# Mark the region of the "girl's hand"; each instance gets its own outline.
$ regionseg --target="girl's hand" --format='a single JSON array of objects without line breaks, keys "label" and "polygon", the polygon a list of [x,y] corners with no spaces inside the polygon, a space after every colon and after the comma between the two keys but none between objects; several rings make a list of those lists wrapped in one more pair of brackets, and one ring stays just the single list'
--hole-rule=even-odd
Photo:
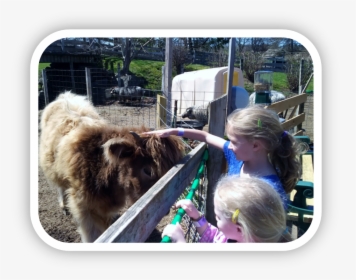
[{"label": "girl's hand", "polygon": [[177,243],[186,243],[183,230],[180,225],[179,223],[175,224],[176,225],[171,224],[167,225],[164,229],[162,233],[162,238],[165,236],[167,236],[171,238],[172,242]]},{"label": "girl's hand", "polygon": [[141,133],[141,135],[150,135],[154,134],[160,136],[158,137],[164,138],[169,136],[172,135],[172,129],[165,129],[163,130],[158,130],[146,132]]},{"label": "girl's hand", "polygon": [[200,213],[196,208],[191,200],[187,199],[182,199],[184,200],[179,200],[174,206],[175,209],[178,209],[180,206],[184,211],[185,209],[186,214],[191,218],[195,220],[199,218],[200,217]]}]

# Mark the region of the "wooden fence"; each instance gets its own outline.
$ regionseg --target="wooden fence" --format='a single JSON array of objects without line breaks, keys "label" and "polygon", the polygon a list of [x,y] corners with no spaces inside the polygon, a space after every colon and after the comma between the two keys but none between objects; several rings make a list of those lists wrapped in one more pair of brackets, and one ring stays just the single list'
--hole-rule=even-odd
[{"label": "wooden fence", "polygon": [[[216,183],[222,174],[226,172],[226,162],[222,151],[213,147],[210,147],[204,143],[201,143],[186,156],[164,176],[145,194],[134,204],[113,224],[94,242],[97,243],[128,242],[144,242],[155,228],[159,222],[166,214],[187,186],[189,186],[195,175],[204,151],[207,147],[209,150],[209,158],[207,162],[207,168],[208,186],[206,202],[206,216],[209,222],[216,225],[213,203],[213,199]],[[286,129],[298,128],[294,135],[302,135],[301,125],[305,119],[305,114],[303,111],[303,105],[307,98],[307,94],[301,94],[264,107],[274,110],[278,113],[283,113],[286,121],[281,125]],[[225,136],[226,110],[227,95],[223,96],[211,102],[209,108],[209,118],[208,131],[213,134],[221,137]]]},{"label": "wooden fence", "polygon": [[305,120],[304,104],[307,99],[307,94],[303,93],[279,102],[277,102],[265,107],[266,108],[273,110],[277,113],[281,113],[286,122],[282,122],[282,127],[286,130],[290,130],[296,128],[296,131],[292,134],[296,136],[299,135],[303,135],[302,124]]}]

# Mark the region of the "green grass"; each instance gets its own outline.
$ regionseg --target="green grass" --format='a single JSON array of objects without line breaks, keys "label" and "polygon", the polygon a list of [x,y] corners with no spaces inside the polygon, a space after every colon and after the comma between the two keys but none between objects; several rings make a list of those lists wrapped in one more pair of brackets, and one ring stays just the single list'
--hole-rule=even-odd
[{"label": "green grass", "polygon": [[314,86],[313,81],[314,83],[314,77],[313,77],[310,82],[306,90],[307,94],[309,92],[313,92]]},{"label": "green grass", "polygon": [[50,66],[50,63],[39,63],[39,65],[38,69],[39,73],[45,68]]},{"label": "green grass", "polygon": [[288,92],[289,90],[288,88],[287,77],[286,73],[284,73],[274,72],[273,75],[273,82],[272,80],[273,85],[273,89],[280,92]]},{"label": "green grass", "polygon": [[184,66],[185,72],[196,71],[198,70],[209,69],[210,67],[204,65],[196,64],[188,64],[190,65],[186,65]]},{"label": "green grass", "polygon": [[[162,66],[164,66],[164,62],[159,61],[139,60],[133,60],[130,65],[130,71],[136,76],[145,78],[147,82],[146,89],[161,89]],[[286,73],[273,72],[273,89],[287,94],[290,92],[288,88],[287,77]],[[186,72],[199,70],[211,68],[203,65],[195,64],[190,64],[183,66]],[[122,66],[122,60],[118,58],[107,58],[113,62],[114,72],[117,73],[117,65],[119,61]],[[245,79],[245,88],[250,94],[254,91],[252,83]],[[39,72],[50,65],[50,63],[39,63]],[[313,89],[313,77],[310,83],[306,90],[312,93]],[[172,71],[172,78],[177,75],[174,68]]]},{"label": "green grass", "polygon": [[244,87],[249,94],[252,94],[250,93],[254,92],[254,87],[253,83],[249,81],[249,80],[245,78],[244,81]]},{"label": "green grass", "polygon": [[[164,62],[159,61],[141,60],[133,60],[130,65],[130,72],[136,76],[145,78],[147,82],[146,89],[161,89],[162,70],[162,66],[164,66]],[[195,64],[189,64],[184,67],[186,72],[199,70],[211,68],[203,65]],[[113,61],[114,72],[117,73],[117,65],[119,61],[122,66],[122,60],[117,58],[110,58],[111,61]],[[172,71],[172,78],[176,76],[176,71],[174,68]]]}]

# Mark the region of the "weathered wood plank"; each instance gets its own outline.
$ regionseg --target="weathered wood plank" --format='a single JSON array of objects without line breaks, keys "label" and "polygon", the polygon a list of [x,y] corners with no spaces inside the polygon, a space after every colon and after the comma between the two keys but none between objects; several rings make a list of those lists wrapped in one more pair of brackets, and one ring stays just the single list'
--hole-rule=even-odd
[{"label": "weathered wood plank", "polygon": [[302,103],[306,102],[307,98],[307,94],[303,93],[304,94],[297,95],[293,97],[274,103],[265,107],[266,108],[274,110],[277,113],[282,112],[290,108],[298,105]]},{"label": "weathered wood plank", "polygon": [[158,129],[164,127],[167,122],[167,115],[166,111],[167,99],[163,96],[157,95],[157,109],[156,129]]},{"label": "weathered wood plank", "polygon": [[304,135],[304,131],[302,130],[297,131],[294,135],[295,136],[300,136]]},{"label": "weathered wood plank", "polygon": [[[292,111],[287,119],[290,119],[295,116],[295,112],[296,112],[298,106],[294,106],[294,107]],[[302,111],[301,113],[303,113]]]},{"label": "weathered wood plank", "polygon": [[288,120],[281,124],[284,130],[288,130],[294,127],[303,122],[304,122],[305,118],[305,113],[303,113],[299,115]]},{"label": "weathered wood plank", "polygon": [[[222,169],[225,158],[223,152],[219,149],[209,146],[209,158],[207,164],[208,183],[208,187],[206,205],[206,217],[209,222],[216,225],[215,215],[214,210],[214,197],[215,185],[222,173]],[[209,114],[209,133],[220,137],[224,137],[225,130],[226,114],[226,108],[227,96],[226,94],[221,97],[215,100],[210,103]]]},{"label": "weathered wood plank", "polygon": [[206,143],[200,143],[197,147],[181,160],[178,164],[173,167],[150,189],[135,203],[114,223],[94,242],[97,243],[130,242],[144,242],[149,236],[159,222],[166,214],[185,188],[189,186],[194,178],[206,147]]}]

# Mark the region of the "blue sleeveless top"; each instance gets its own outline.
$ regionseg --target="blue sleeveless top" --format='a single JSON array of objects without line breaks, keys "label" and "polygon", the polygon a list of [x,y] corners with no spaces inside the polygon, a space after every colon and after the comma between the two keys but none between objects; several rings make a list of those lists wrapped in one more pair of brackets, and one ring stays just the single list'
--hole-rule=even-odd
[{"label": "blue sleeveless top", "polygon": [[[230,143],[230,141],[226,141],[223,148],[223,151],[228,164],[228,175],[239,175],[244,162],[236,159],[236,157],[232,150],[228,149],[228,147]],[[282,200],[285,209],[289,208],[288,207],[288,199],[283,187],[283,186],[278,176],[274,174],[270,175],[259,177],[263,180],[270,184],[279,194]]]}]

